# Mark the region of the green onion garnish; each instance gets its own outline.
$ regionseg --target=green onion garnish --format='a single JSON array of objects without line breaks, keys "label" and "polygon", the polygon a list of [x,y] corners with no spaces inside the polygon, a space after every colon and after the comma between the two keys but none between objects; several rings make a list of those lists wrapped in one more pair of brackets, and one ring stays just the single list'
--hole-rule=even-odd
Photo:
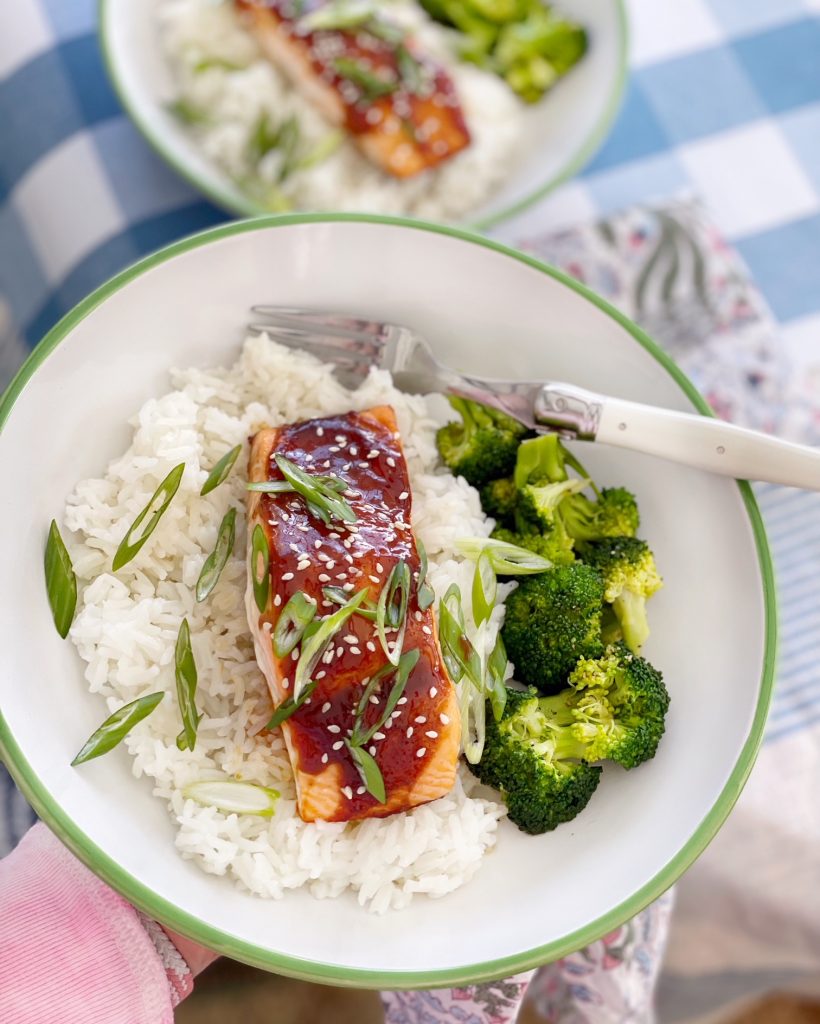
[{"label": "green onion garnish", "polygon": [[285,457],[277,453],[274,457],[277,465],[285,478],[305,500],[310,511],[327,525],[334,519],[350,523],[356,522],[357,518],[351,507],[340,495],[340,486],[346,488],[341,481],[328,482],[328,478],[311,476],[300,469]]},{"label": "green onion garnish", "polygon": [[426,581],[428,569],[428,557],[424,545],[420,539],[416,537],[416,545],[420,560],[420,564],[417,588],[417,601],[420,610],[424,611],[435,601],[435,594],[433,590]]},{"label": "green onion garnish", "polygon": [[[368,729],[363,731],[363,720],[364,710],[360,711],[362,704],[361,698],[356,710],[356,718],[351,739],[351,743],[356,746],[366,746],[377,732],[384,727],[402,696],[410,674],[419,660],[420,651],[416,647],[402,655],[396,668],[386,667],[374,679],[395,673],[395,680],[381,713],[378,718]],[[368,692],[368,701],[370,695],[373,691]]]},{"label": "green onion garnish", "polygon": [[483,752],[485,736],[486,703],[483,688],[476,687],[462,686],[459,698],[462,730],[461,743],[465,757],[470,764],[477,764],[480,760]]},{"label": "green onion garnish", "polygon": [[216,585],[226,564],[234,548],[235,536],[236,508],[230,508],[223,518],[219,528],[217,540],[215,547],[204,563],[196,584],[196,601],[200,602],[206,599]]},{"label": "green onion garnish", "polygon": [[500,575],[524,575],[544,572],[552,567],[553,563],[529,550],[516,545],[489,538],[463,538],[456,541],[455,546],[458,551],[472,560],[478,560],[482,553],[486,552],[493,570]]},{"label": "green onion garnish", "polygon": [[306,628],[312,621],[316,615],[317,605],[316,601],[303,592],[299,591],[292,596],[282,610],[278,618],[273,635],[273,647],[277,658],[283,658],[291,652],[301,640]]},{"label": "green onion garnish", "polygon": [[70,557],[60,534],[56,521],[52,520],[49,530],[44,559],[46,585],[48,599],[55,625],[60,636],[65,639],[71,625],[76,607],[77,597],[77,583]]},{"label": "green onion garnish", "polygon": [[261,524],[257,523],[252,533],[251,548],[251,576],[255,601],[259,611],[264,612],[267,606],[270,587],[270,578],[269,574],[270,554],[267,538],[264,530]]},{"label": "green onion garnish", "polygon": [[[327,586],[323,588],[323,596],[328,600],[338,605],[345,605],[349,599],[349,595],[342,587],[332,586]],[[371,621],[375,621],[377,614],[377,609],[375,604],[368,599],[363,602],[361,606],[357,609],[356,614]]]},{"label": "green onion garnish", "polygon": [[210,472],[200,491],[200,496],[205,496],[225,481],[232,469],[242,449],[242,444],[235,446],[219,459]]},{"label": "green onion garnish", "polygon": [[290,697],[285,700],[277,707],[265,728],[270,729],[278,727],[295,713],[307,700],[311,696],[317,685],[317,680],[311,680],[306,685],[297,699]]},{"label": "green onion garnish", "polygon": [[324,652],[330,638],[347,622],[367,596],[367,591],[362,590],[337,611],[321,620],[319,627],[302,645],[300,658],[297,664],[294,680],[293,694],[294,700],[298,699],[311,677],[315,668]]},{"label": "green onion garnish", "polygon": [[457,584],[452,584],[439,604],[439,633],[442,655],[449,675],[454,683],[458,683],[466,674],[477,688],[482,689],[480,658],[466,634],[460,592]]},{"label": "green onion garnish", "polygon": [[182,791],[182,796],[205,806],[212,806],[225,813],[252,814],[267,818],[271,817],[275,810],[276,802],[281,795],[274,789],[236,780],[225,779],[200,781],[187,785]]},{"label": "green onion garnish", "polygon": [[182,750],[187,749],[194,750],[200,717],[195,702],[198,676],[190,639],[190,631],[187,619],[182,619],[175,647],[175,676],[177,695],[183,726],[183,730],[177,738],[177,746]]},{"label": "green onion garnish", "polygon": [[[376,629],[382,647],[392,665],[398,665],[400,659],[406,627],[406,619],[411,579],[410,569],[407,563],[402,560],[395,565],[381,591],[377,605],[376,618]],[[397,630],[397,636],[391,645],[387,640],[386,628]]]},{"label": "green onion garnish", "polygon": [[490,618],[497,597],[497,579],[488,553],[485,549],[480,554],[476,564],[472,587],[472,605],[474,622],[479,626]]},{"label": "green onion garnish", "polygon": [[371,101],[393,93],[398,89],[399,85],[398,81],[389,81],[375,74],[353,59],[345,57],[338,57],[333,62],[335,69],[339,75],[356,85],[362,92],[365,99]]},{"label": "green onion garnish", "polygon": [[337,0],[331,3],[312,11],[301,19],[299,26],[309,32],[320,31],[331,31],[362,27],[377,16],[377,10],[375,5],[367,0]]},{"label": "green onion garnish", "polygon": [[[115,572],[133,559],[151,535],[170,504],[179,487],[185,467],[183,463],[176,466],[163,480],[148,503],[134,521],[121,542],[114,556],[112,567]],[[150,513],[150,518],[142,531],[139,529]]]},{"label": "green onion garnish", "polygon": [[358,771],[363,784],[368,792],[381,804],[386,803],[386,788],[383,776],[376,761],[369,752],[361,747],[353,745],[350,741],[344,741]]},{"label": "green onion garnish", "polygon": [[156,692],[137,699],[123,706],[107,718],[103,723],[89,738],[70,764],[75,766],[105,754],[118,745],[133,727],[149,715],[163,699],[165,692]]},{"label": "green onion garnish", "polygon": [[508,660],[506,650],[500,634],[487,661],[486,685],[487,695],[491,704],[495,721],[500,721],[506,704],[507,694],[505,679]]}]

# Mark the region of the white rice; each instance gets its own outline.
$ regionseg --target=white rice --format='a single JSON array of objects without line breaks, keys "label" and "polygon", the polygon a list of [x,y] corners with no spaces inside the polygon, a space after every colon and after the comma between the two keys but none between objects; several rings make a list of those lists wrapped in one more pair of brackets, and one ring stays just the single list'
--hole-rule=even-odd
[{"label": "white rice", "polygon": [[[471,487],[436,466],[435,423],[424,399],[397,392],[386,372],[374,372],[356,393],[345,391],[327,366],[262,338],[248,338],[237,363],[229,369],[172,371],[173,392],[146,402],[133,419],[133,444],[112,463],[103,478],[82,481],[69,497],[65,517],[70,551],[80,582],[79,612],[69,634],[85,663],[88,688],[104,697],[109,712],[151,691],[166,690],[166,699],[126,739],[136,777],[147,775],[178,826],[176,846],[209,873],[229,876],[255,895],[278,898],[288,889],[305,886],[317,897],[337,896],[349,889],[374,913],[406,906],[417,892],[440,897],[470,880],[494,842],[503,804],[470,796],[475,781],[466,769],[450,795],[412,811],[356,824],[303,823],[296,813],[291,767],[280,734],[266,740],[256,735],[272,713],[265,681],[256,664],[244,606],[246,580],[244,515],[240,512],[234,553],[209,599],[197,605],[193,588],[228,507],[244,508],[247,445],[228,480],[204,498],[198,492],[217,458],[261,427],[388,402],[396,409],[413,488],[413,524],[430,557],[429,581],[440,597],[453,581],[460,585],[468,618],[473,567],[452,550],[458,536],[487,535],[492,527]],[[227,776],[277,788],[282,794],[273,819],[222,813],[183,798],[181,790],[192,781]],[[188,617],[199,678],[197,703],[202,715],[195,752],[177,750],[175,739],[181,727],[173,670],[174,645],[182,617]],[[146,546],[115,576],[110,571],[112,557],[125,532],[169,471],[184,460],[185,470],[179,490]],[[483,639],[492,645],[504,611],[500,604]]]},{"label": "white rice", "polygon": [[[458,218],[481,204],[499,185],[516,162],[526,135],[522,104],[497,76],[454,60],[448,50],[444,32],[411,0],[390,0],[390,16],[410,28],[426,49],[447,67],[455,83],[472,139],[468,148],[435,169],[405,180],[394,179],[363,157],[348,139],[331,156],[312,168],[294,173],[280,190],[295,208],[351,210],[414,215],[431,219]],[[279,174],[280,154],[273,150],[258,162],[249,143],[263,114],[275,125],[294,115],[298,123],[305,152],[312,152],[333,130],[318,111],[268,60],[262,57],[253,35],[242,26],[232,4],[210,0],[160,0],[159,21],[162,45],[175,78],[178,95],[188,107],[203,114],[203,123],[191,128],[204,153],[246,191],[262,201]]]}]

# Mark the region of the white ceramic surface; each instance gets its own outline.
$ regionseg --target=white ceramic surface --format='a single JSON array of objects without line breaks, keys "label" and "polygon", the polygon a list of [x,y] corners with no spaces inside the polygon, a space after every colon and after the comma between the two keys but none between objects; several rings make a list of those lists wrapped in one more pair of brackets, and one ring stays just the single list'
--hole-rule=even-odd
[{"label": "white ceramic surface", "polygon": [[765,543],[750,495],[735,482],[625,451],[588,446],[580,454],[600,484],[623,484],[639,495],[644,536],[651,542],[667,585],[650,603],[652,635],[644,653],[664,672],[672,698],[666,735],[655,760],[629,773],[607,766],[599,791],[578,819],[541,838],[530,838],[504,822],[496,849],[470,884],[441,900],[418,899],[406,911],[371,917],[349,897],[320,902],[301,892],[274,903],[254,898],[178,857],[165,805],[151,797],[149,780],[134,780],[123,748],[78,770],[68,766],[80,743],[100,722],[104,703],[87,692],[78,655],[54,630],[45,596],[41,565],[47,526],[78,478],[96,474],[128,444],[127,418],[148,398],[168,389],[168,366],[225,364],[236,358],[248,307],[259,302],[339,308],[412,325],[428,336],[441,358],[458,367],[492,375],[563,379],[623,397],[691,411],[685,383],[602,304],[521,256],[442,229],[340,217],[235,224],[178,244],[106,286],[51,334],[0,406],[0,456],[4,485],[0,527],[6,546],[0,593],[0,744],[13,772],[50,823],[93,867],[154,914],[238,957],[276,970],[345,984],[415,986],[501,975],[561,954],[608,931],[670,885],[713,835],[742,787],[759,741],[770,689],[774,641],[773,602]]},{"label": "white ceramic surface", "polygon": [[[525,111],[529,139],[518,167],[510,175],[504,187],[465,219],[478,227],[503,219],[579,170],[601,143],[616,113],[626,76],[626,16],[622,0],[565,0],[564,9],[589,29],[590,49],[584,60],[542,102]],[[125,107],[146,138],[173,167],[216,202],[237,213],[247,215],[264,212],[235,186],[230,178],[203,155],[183,125],[166,108],[175,96],[173,77],[162,52],[156,25],[156,0],[100,0],[100,34],[109,72]]]}]

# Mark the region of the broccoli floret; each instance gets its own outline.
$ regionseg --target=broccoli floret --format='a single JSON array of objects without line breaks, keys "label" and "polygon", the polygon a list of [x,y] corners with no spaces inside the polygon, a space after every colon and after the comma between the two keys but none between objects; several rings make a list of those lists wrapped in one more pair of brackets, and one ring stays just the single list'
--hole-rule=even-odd
[{"label": "broccoli floret", "polygon": [[619,487],[603,489],[597,501],[592,501],[582,494],[574,494],[567,496],[560,506],[560,513],[569,534],[576,540],[587,541],[598,540],[609,537],[634,537],[639,526],[639,513],[635,497],[627,490]]},{"label": "broccoli floret", "polygon": [[515,485],[520,489],[529,484],[544,484],[567,480],[565,465],[565,451],[557,435],[547,434],[524,441],[518,446],[514,472]]},{"label": "broccoli floret", "polygon": [[626,645],[637,655],[649,636],[649,630],[646,612],[646,602],[662,585],[653,554],[646,543],[634,537],[616,537],[582,544],[580,551],[583,561],[599,570],[603,577],[605,588],[605,601],[611,605],[621,627]]},{"label": "broccoli floret", "polygon": [[526,428],[517,421],[499,411],[457,396],[449,396],[450,405],[461,415],[461,421],[448,423],[437,431],[437,446],[442,459],[455,475],[463,476],[473,486],[479,487],[491,479],[508,475],[513,471],[520,442],[527,432]]},{"label": "broccoli floret", "polygon": [[531,834],[540,834],[574,818],[587,804],[599,782],[601,769],[578,761],[567,760],[558,747],[563,730],[553,728],[541,708],[536,693],[507,689],[507,699],[501,720],[497,723],[488,709],[484,750],[480,762],[469,769],[484,783],[500,790],[507,804],[509,818],[521,829]]},{"label": "broccoli floret", "polygon": [[490,481],[481,488],[480,493],[481,504],[485,513],[493,517],[500,523],[513,524],[517,495],[517,491],[513,478],[509,476]]},{"label": "broccoli floret", "polygon": [[491,538],[525,548],[547,559],[555,565],[567,565],[575,561],[572,539],[562,530],[555,530],[545,534],[534,532],[520,532],[498,526],[491,534]]},{"label": "broccoli floret", "polygon": [[506,615],[502,635],[508,654],[516,669],[516,677],[546,693],[553,692],[561,687],[579,658],[598,657],[604,649],[601,637],[601,617],[604,595],[604,584],[600,573],[593,567],[577,562],[524,578],[506,600]]},{"label": "broccoli floret", "polygon": [[557,741],[557,747],[568,756],[577,756],[588,762],[612,760],[630,769],[654,757],[663,732],[670,699],[660,673],[644,659],[631,653],[623,643],[609,646],[599,659],[580,659],[569,678],[569,687],[558,695],[542,699],[538,704],[555,727],[565,730],[567,735]]},{"label": "broccoli floret", "polygon": [[524,519],[543,531],[550,531],[559,527],[567,532],[562,520],[561,510],[564,500],[575,495],[585,486],[585,482],[577,479],[570,479],[541,485],[527,484],[520,488],[518,502],[518,512]]}]

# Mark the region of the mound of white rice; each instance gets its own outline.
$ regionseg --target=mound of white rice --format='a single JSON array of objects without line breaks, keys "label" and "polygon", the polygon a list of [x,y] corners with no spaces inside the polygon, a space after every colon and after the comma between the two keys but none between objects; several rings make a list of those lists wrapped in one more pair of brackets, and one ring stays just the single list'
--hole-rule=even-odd
[{"label": "mound of white rice", "polygon": [[[291,768],[281,737],[257,734],[273,711],[264,679],[256,664],[244,606],[246,578],[244,514],[240,510],[235,550],[211,596],[197,605],[193,590],[203,563],[213,548],[221,519],[230,506],[244,509],[248,436],[260,427],[388,403],[396,409],[413,488],[413,524],[430,557],[429,581],[440,597],[452,582],[460,584],[468,617],[472,566],[453,553],[458,536],[487,535],[493,523],[482,514],[476,491],[436,466],[435,426],[424,399],[397,392],[386,372],[374,372],[357,392],[348,392],[313,358],[257,337],[246,340],[239,361],[229,369],[173,371],[171,393],[145,403],[131,422],[135,431],[130,448],[109,466],[104,478],[81,481],[69,498],[64,522],[74,535],[68,542],[82,591],[71,637],[85,663],[89,689],[104,696],[109,712],[151,691],[166,690],[166,699],[126,739],[136,777],[147,775],[178,825],[177,848],[208,872],[230,876],[257,896],[281,897],[285,890],[305,886],[317,897],[337,896],[349,888],[373,912],[406,906],[416,892],[438,897],[469,881],[494,841],[503,805],[468,795],[474,781],[467,770],[447,797],[405,813],[355,824],[303,823],[296,813]],[[222,813],[183,798],[181,790],[192,781],[227,776],[277,788],[282,794],[273,819]],[[188,617],[199,678],[197,703],[202,715],[195,752],[178,750],[175,741],[181,727],[173,669],[175,641],[182,618]],[[133,561],[113,576],[110,567],[117,546],[162,479],[180,461],[186,464],[180,488],[153,535]],[[228,481],[203,498],[198,493],[210,469],[224,452],[242,441],[246,447]],[[484,640],[492,645],[504,608],[499,604]]]},{"label": "mound of white rice", "polygon": [[[178,97],[195,116],[191,128],[203,152],[243,188],[263,202],[266,191],[278,181],[281,156],[275,149],[258,161],[251,143],[260,118],[266,117],[276,126],[292,115],[297,120],[305,153],[324,144],[333,130],[307,99],[261,54],[253,35],[242,26],[231,3],[208,0],[159,0],[160,39],[177,83]],[[280,190],[295,208],[351,210],[414,215],[431,219],[458,218],[479,205],[493,192],[516,162],[525,134],[522,104],[497,76],[452,59],[443,31],[412,0],[390,0],[390,17],[410,28],[428,51],[447,67],[455,83],[472,139],[469,147],[437,168],[406,180],[396,180],[368,161],[348,139],[324,161],[290,176]]]}]

